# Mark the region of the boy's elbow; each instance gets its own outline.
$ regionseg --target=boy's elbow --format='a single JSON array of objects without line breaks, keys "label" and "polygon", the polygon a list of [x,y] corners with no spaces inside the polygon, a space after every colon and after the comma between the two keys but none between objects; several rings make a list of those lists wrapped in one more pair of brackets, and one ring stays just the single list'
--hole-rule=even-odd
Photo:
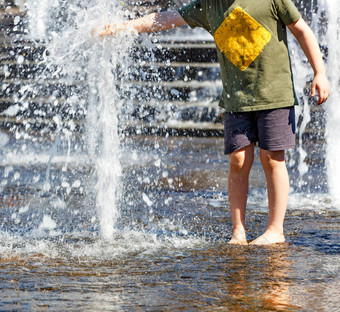
[{"label": "boy's elbow", "polygon": [[303,19],[304,18],[301,18],[299,19],[293,23],[287,26],[288,28],[297,39],[304,37],[304,36],[310,32],[311,32],[311,29]]}]

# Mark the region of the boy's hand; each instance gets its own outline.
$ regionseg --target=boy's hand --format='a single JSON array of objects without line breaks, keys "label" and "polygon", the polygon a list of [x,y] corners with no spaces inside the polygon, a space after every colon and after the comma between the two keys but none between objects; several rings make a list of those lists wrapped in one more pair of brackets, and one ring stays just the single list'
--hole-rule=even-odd
[{"label": "boy's hand", "polygon": [[116,25],[105,25],[99,33],[100,38],[101,37],[115,34],[117,33],[117,29]]},{"label": "boy's hand", "polygon": [[311,90],[311,95],[313,98],[316,94],[316,91],[318,91],[318,100],[317,104],[319,105],[325,102],[328,98],[330,94],[330,89],[329,85],[328,80],[325,74],[316,74],[314,78],[312,83]]},{"label": "boy's hand", "polygon": [[91,31],[92,36],[96,36],[98,35],[101,37],[112,35],[116,34],[118,30],[116,25],[112,25],[109,24],[99,27],[96,28]]}]

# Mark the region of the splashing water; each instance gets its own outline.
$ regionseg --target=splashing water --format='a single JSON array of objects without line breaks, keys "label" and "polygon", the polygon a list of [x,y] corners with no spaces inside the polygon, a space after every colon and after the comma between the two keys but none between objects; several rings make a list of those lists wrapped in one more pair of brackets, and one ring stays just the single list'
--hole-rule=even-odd
[{"label": "splashing water", "polygon": [[310,113],[310,109],[308,101],[309,97],[303,90],[304,90],[306,82],[306,77],[311,76],[312,73],[306,62],[302,62],[300,58],[305,59],[305,57],[296,39],[289,32],[289,41],[290,53],[292,60],[292,69],[294,73],[294,83],[296,87],[297,96],[299,100],[299,105],[295,107],[296,115],[300,117],[302,121],[299,126],[297,135],[299,144],[298,143],[297,149],[299,157],[298,162],[298,169],[299,175],[298,186],[301,187],[305,183],[303,179],[304,175],[308,172],[308,167],[305,161],[307,154],[303,147],[302,141],[303,135],[310,120],[311,120]]},{"label": "splashing water", "polygon": [[[58,120],[57,127],[57,133],[67,129],[67,124],[73,116],[82,111],[87,112],[86,117],[87,146],[89,162],[95,165],[96,176],[92,179],[97,182],[88,181],[90,188],[95,186],[102,238],[108,239],[112,237],[116,220],[119,215],[116,205],[120,192],[121,167],[120,162],[120,140],[118,132],[118,118],[121,108],[122,101],[119,93],[124,91],[124,81],[125,73],[129,63],[128,54],[133,38],[131,34],[125,34],[111,38],[99,39],[91,36],[91,30],[108,22],[118,22],[125,18],[120,8],[122,2],[116,1],[58,1],[50,2],[46,0],[38,2],[29,0],[27,4],[31,36],[43,42],[49,54],[44,60],[47,71],[52,72],[53,79],[62,79],[74,88],[68,95],[64,95],[66,103],[69,107],[66,120],[61,115],[53,118]],[[55,105],[64,105],[59,99],[55,99]],[[47,174],[45,191],[49,189]]]},{"label": "splashing water", "polygon": [[340,111],[338,103],[340,95],[340,81],[339,77],[340,69],[340,62],[339,64],[340,54],[339,48],[340,44],[340,34],[338,29],[340,22],[340,9],[339,5],[336,1],[328,0],[320,0],[320,7],[327,11],[326,15],[328,19],[327,39],[328,49],[327,68],[331,86],[331,91],[332,93],[325,107],[327,115],[326,134],[327,145],[326,146],[326,159],[328,179],[328,186],[330,194],[336,204],[340,204],[340,163],[338,160],[340,153],[340,142],[339,138],[340,130]]},{"label": "splashing water", "polygon": [[[318,0],[317,3],[311,2],[309,10],[311,11],[311,18],[310,25],[320,44],[325,49],[325,53],[327,72],[331,86],[331,96],[326,103],[317,109],[321,110],[324,109],[326,114],[325,137],[326,141],[325,152],[325,160],[327,171],[327,185],[329,194],[336,207],[340,202],[340,195],[339,191],[340,179],[340,165],[336,160],[340,150],[338,135],[340,132],[340,112],[337,106],[336,100],[339,96],[339,74],[340,70],[339,61],[339,32],[336,26],[331,25],[339,25],[340,19],[340,9],[333,0]],[[307,160],[308,155],[303,146],[303,136],[308,127],[309,123],[312,122],[309,93],[308,86],[306,87],[306,80],[311,81],[313,76],[313,72],[297,41],[290,35],[289,43],[292,59],[294,75],[294,80],[300,103],[296,108],[297,115],[300,119],[298,134],[299,144],[297,147],[299,157],[298,164],[299,177],[298,186],[301,187],[307,183],[303,177],[308,173],[309,167]],[[316,132],[320,132],[319,126]]]}]

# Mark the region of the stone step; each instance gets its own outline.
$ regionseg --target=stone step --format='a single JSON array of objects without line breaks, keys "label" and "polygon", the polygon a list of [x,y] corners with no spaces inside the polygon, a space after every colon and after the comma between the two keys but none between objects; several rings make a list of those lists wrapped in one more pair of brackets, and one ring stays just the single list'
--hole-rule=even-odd
[{"label": "stone step", "polygon": [[132,58],[136,61],[143,61],[147,62],[151,59],[155,62],[174,62],[197,63],[217,63],[217,54],[214,45],[210,43],[182,43],[178,42],[176,43],[169,43],[157,44],[151,51],[149,48],[142,45],[138,46],[134,46],[132,50]]},{"label": "stone step", "polygon": [[[120,126],[120,131],[125,132],[139,134],[172,134],[179,135],[188,134],[210,136],[223,136],[223,130],[222,115],[219,120],[215,120],[214,122],[208,121],[180,120],[176,120],[175,118],[164,121],[136,119],[132,119],[122,122]],[[40,117],[34,116],[30,118],[24,115],[20,115],[20,118],[9,116],[0,116],[0,128],[5,128],[10,129],[13,125],[17,130],[21,124],[24,129],[28,123],[30,126],[30,131],[34,131],[44,129],[48,126],[51,131],[56,130],[56,124],[53,119],[54,115],[51,114],[49,117],[45,116]],[[324,128],[316,128],[307,127],[302,138],[303,143],[302,145],[305,150],[308,150],[308,159],[312,160],[319,157],[319,153],[325,141],[325,132]],[[65,117],[64,122],[66,124],[70,122],[75,126],[77,131],[84,131],[86,128],[86,123],[85,118],[69,118],[68,114],[64,116],[58,114],[59,117]],[[298,142],[298,135],[296,139]]]},{"label": "stone step", "polygon": [[[119,132],[128,134],[147,135],[145,134],[160,135],[193,136],[223,136],[223,125],[220,123],[205,122],[195,123],[190,121],[188,122],[178,122],[174,121],[162,122],[157,122],[147,123],[143,121],[132,120],[120,126]],[[29,131],[31,136],[36,132],[38,136],[45,134],[49,135],[53,132],[57,131],[57,125],[53,119],[43,118],[23,118],[19,120],[13,117],[0,117],[0,129],[16,129],[14,130],[22,129],[27,132],[27,125],[30,126]],[[71,120],[73,131],[82,132],[86,131],[86,122],[83,120]]]},{"label": "stone step", "polygon": [[[217,63],[217,54],[214,45],[211,43],[199,43],[195,42],[185,43],[178,42],[174,43],[166,42],[158,44],[151,48],[145,46],[141,44],[135,45],[131,48],[131,53],[133,61],[146,62],[165,62],[168,66],[169,62],[195,63]],[[46,50],[45,46],[35,46],[28,42],[24,42],[21,47],[19,42],[14,45],[6,44],[0,45],[0,53],[7,56],[3,57],[3,61],[15,60],[18,55],[23,55],[25,59],[30,61],[37,60],[42,60],[42,57]]]},{"label": "stone step", "polygon": [[4,16],[14,17],[17,16],[25,16],[25,12],[23,8],[15,5],[14,4],[8,5],[1,4],[0,7],[0,19]]},{"label": "stone step", "polygon": [[[126,83],[123,90],[118,91],[122,99],[126,99],[127,101],[136,100],[143,102],[152,100],[183,101],[187,101],[191,102],[203,98],[208,98],[212,101],[216,101],[221,93],[221,85],[218,83],[205,81],[201,83],[194,81],[184,83],[179,81],[157,83],[157,85],[146,82],[136,82],[130,83]],[[81,83],[77,84],[66,84],[65,82],[56,80],[55,81],[47,80],[38,83],[28,80],[13,81],[4,79],[3,86],[0,91],[0,98],[17,97],[22,97],[26,99],[33,98],[39,93],[42,97],[49,97],[53,95],[56,98],[70,96],[73,94],[81,94],[85,97],[88,93],[87,89]]]},{"label": "stone step", "polygon": [[[152,82],[157,83],[161,81],[173,82],[176,81],[181,81],[185,82],[192,81],[202,82],[207,81],[220,81],[219,70],[218,66],[207,66],[211,64],[191,64],[189,67],[187,63],[171,63],[171,67],[161,63],[156,63],[149,65],[144,65],[140,66],[137,64],[131,67],[128,79],[131,81]],[[56,68],[57,67],[46,69],[46,67],[39,63],[26,62],[23,64],[18,64],[14,61],[4,62],[0,66],[0,78],[9,80],[14,79],[22,79],[23,81],[27,79],[38,81],[43,77],[49,77],[54,81],[53,74]],[[116,70],[119,74],[119,69]]]},{"label": "stone step", "polygon": [[22,63],[28,61],[37,63],[42,61],[44,53],[46,53],[46,48],[43,46],[37,46],[23,40],[20,40],[19,42],[11,44],[12,43],[4,43],[0,45],[1,63],[8,62],[12,61],[17,62],[19,56],[23,57]]},{"label": "stone step", "polygon": [[[17,3],[14,3],[18,1],[10,0],[0,0],[0,6],[1,8],[12,7],[16,6],[16,4]],[[24,2],[25,1],[21,1],[19,2],[23,4]]]},{"label": "stone step", "polygon": [[12,37],[21,34],[23,34],[24,30],[22,26],[26,14],[23,8],[24,1],[6,1],[2,0],[4,1],[0,1],[0,36],[8,36]]},{"label": "stone step", "polygon": [[[120,116],[130,116],[127,119],[123,117],[122,123],[123,127],[128,128],[137,125],[148,124],[148,127],[154,128],[159,125],[166,125],[173,128],[184,128],[190,124],[193,128],[202,129],[203,123],[206,128],[208,123],[211,129],[221,129],[222,125],[222,111],[218,106],[218,102],[212,103],[204,103],[198,102],[190,104],[182,102],[170,101],[172,102],[154,102],[150,101],[141,106],[140,102],[130,103],[129,107],[123,107]],[[72,120],[76,123],[86,119],[86,112],[83,107],[78,109],[75,105],[68,105],[65,98],[63,103],[60,99],[57,105],[46,102],[46,98],[37,98],[28,103],[23,106],[21,101],[14,103],[10,103],[11,99],[3,99],[0,103],[0,107],[4,109],[8,108],[7,112],[1,114],[0,120],[5,121],[10,124],[17,123],[33,122],[39,126],[43,123],[49,123],[57,115],[64,121]],[[128,110],[128,112],[124,112],[124,108]],[[168,112],[167,116],[163,112]]]}]

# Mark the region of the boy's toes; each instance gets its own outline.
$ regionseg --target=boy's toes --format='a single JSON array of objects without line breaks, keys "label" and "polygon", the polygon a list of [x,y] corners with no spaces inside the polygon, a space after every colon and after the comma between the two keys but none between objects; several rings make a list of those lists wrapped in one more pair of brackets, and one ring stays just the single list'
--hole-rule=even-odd
[{"label": "boy's toes", "polygon": [[248,245],[248,243],[246,239],[245,235],[236,235],[234,234],[231,239],[228,243],[228,244],[235,245]]},{"label": "boy's toes", "polygon": [[250,242],[250,245],[267,245],[274,244],[283,243],[285,242],[285,238],[283,234],[275,233],[270,234],[268,233],[264,233],[264,234],[254,240],[255,241]]}]

